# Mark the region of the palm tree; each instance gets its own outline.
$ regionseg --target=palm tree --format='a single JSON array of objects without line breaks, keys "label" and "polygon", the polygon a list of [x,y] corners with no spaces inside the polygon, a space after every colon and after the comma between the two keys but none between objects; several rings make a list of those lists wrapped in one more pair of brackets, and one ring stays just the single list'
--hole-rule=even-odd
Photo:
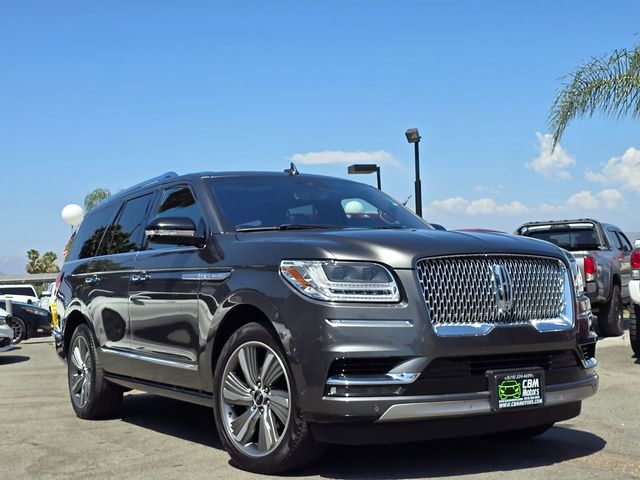
[{"label": "palm tree", "polygon": [[595,57],[579,66],[571,73],[562,78],[567,79],[556,97],[551,108],[548,121],[553,134],[554,148],[559,141],[569,123],[576,118],[593,115],[597,110],[609,116],[617,118],[627,115],[636,118],[640,117],[640,44],[636,44],[632,49],[621,49],[599,57]]}]

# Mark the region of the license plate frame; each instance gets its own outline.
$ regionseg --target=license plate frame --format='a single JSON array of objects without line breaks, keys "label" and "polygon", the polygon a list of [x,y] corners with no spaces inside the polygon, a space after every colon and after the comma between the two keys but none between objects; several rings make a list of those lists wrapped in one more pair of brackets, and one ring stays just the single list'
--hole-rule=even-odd
[{"label": "license plate frame", "polygon": [[525,368],[523,369],[495,370],[487,371],[490,396],[491,410],[496,411],[512,410],[523,408],[529,409],[542,407],[545,403],[545,371],[541,368]]}]

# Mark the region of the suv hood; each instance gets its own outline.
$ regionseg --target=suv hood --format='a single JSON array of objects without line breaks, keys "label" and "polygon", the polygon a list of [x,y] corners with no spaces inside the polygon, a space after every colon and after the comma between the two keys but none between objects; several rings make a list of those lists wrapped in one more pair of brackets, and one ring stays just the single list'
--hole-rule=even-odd
[{"label": "suv hood", "polygon": [[343,230],[308,230],[300,231],[239,233],[236,238],[242,242],[259,243],[256,247],[265,253],[273,248],[282,252],[281,258],[330,258],[338,260],[371,261],[382,263],[397,269],[410,269],[414,267],[417,260],[426,257],[472,254],[521,254],[554,257],[566,263],[567,259],[560,249],[550,243],[534,239],[498,233],[487,233],[431,230],[423,229],[345,229]]}]

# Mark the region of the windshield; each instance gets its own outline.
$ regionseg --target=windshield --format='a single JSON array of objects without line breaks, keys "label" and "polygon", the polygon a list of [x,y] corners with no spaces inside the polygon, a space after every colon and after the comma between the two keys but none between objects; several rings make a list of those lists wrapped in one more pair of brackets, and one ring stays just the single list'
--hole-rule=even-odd
[{"label": "windshield", "polygon": [[599,245],[593,228],[576,229],[557,231],[534,231],[526,233],[526,236],[548,241],[560,247],[569,251],[597,250]]},{"label": "windshield", "polygon": [[373,187],[355,182],[332,178],[304,176],[271,176],[258,175],[254,176],[221,177],[209,179],[210,187],[229,226],[237,230],[257,230],[263,227],[287,227],[292,228],[309,226],[323,228],[431,228],[397,202]]}]

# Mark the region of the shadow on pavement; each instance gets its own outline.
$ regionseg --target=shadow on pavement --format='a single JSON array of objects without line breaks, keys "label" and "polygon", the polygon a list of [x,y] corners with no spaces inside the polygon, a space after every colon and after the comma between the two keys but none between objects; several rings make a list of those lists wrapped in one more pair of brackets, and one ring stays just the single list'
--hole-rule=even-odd
[{"label": "shadow on pavement", "polygon": [[564,427],[556,427],[536,439],[514,442],[501,441],[486,437],[478,437],[444,440],[387,446],[345,447],[331,446],[324,458],[315,466],[297,473],[301,475],[319,475],[326,478],[358,478],[389,479],[432,477],[454,477],[465,475],[501,471],[512,471],[549,465],[590,455],[603,449],[607,442],[594,434]]},{"label": "shadow on pavement", "polygon": [[214,422],[213,413],[211,408],[188,403],[150,394],[136,392],[124,396],[122,408],[122,420],[128,423],[164,434],[169,435],[192,442],[220,449],[222,448],[218,438]]},{"label": "shadow on pavement", "polygon": [[[24,362],[29,360],[31,358],[28,356],[22,355],[4,354],[0,354],[0,365],[6,365]],[[14,349],[9,352],[15,351]]]},{"label": "shadow on pavement", "polygon": [[[316,475],[326,478],[354,478],[391,479],[429,477],[449,477],[499,471],[512,471],[549,465],[590,455],[603,449],[607,442],[597,435],[559,425],[536,439],[510,442],[487,437],[477,437],[395,445],[369,446],[330,446],[325,455],[317,464],[301,471],[292,473],[287,477],[301,477]],[[206,407],[186,403],[154,395],[137,393],[124,396],[122,421],[147,429],[218,449],[222,448],[215,429],[212,410]]]}]

